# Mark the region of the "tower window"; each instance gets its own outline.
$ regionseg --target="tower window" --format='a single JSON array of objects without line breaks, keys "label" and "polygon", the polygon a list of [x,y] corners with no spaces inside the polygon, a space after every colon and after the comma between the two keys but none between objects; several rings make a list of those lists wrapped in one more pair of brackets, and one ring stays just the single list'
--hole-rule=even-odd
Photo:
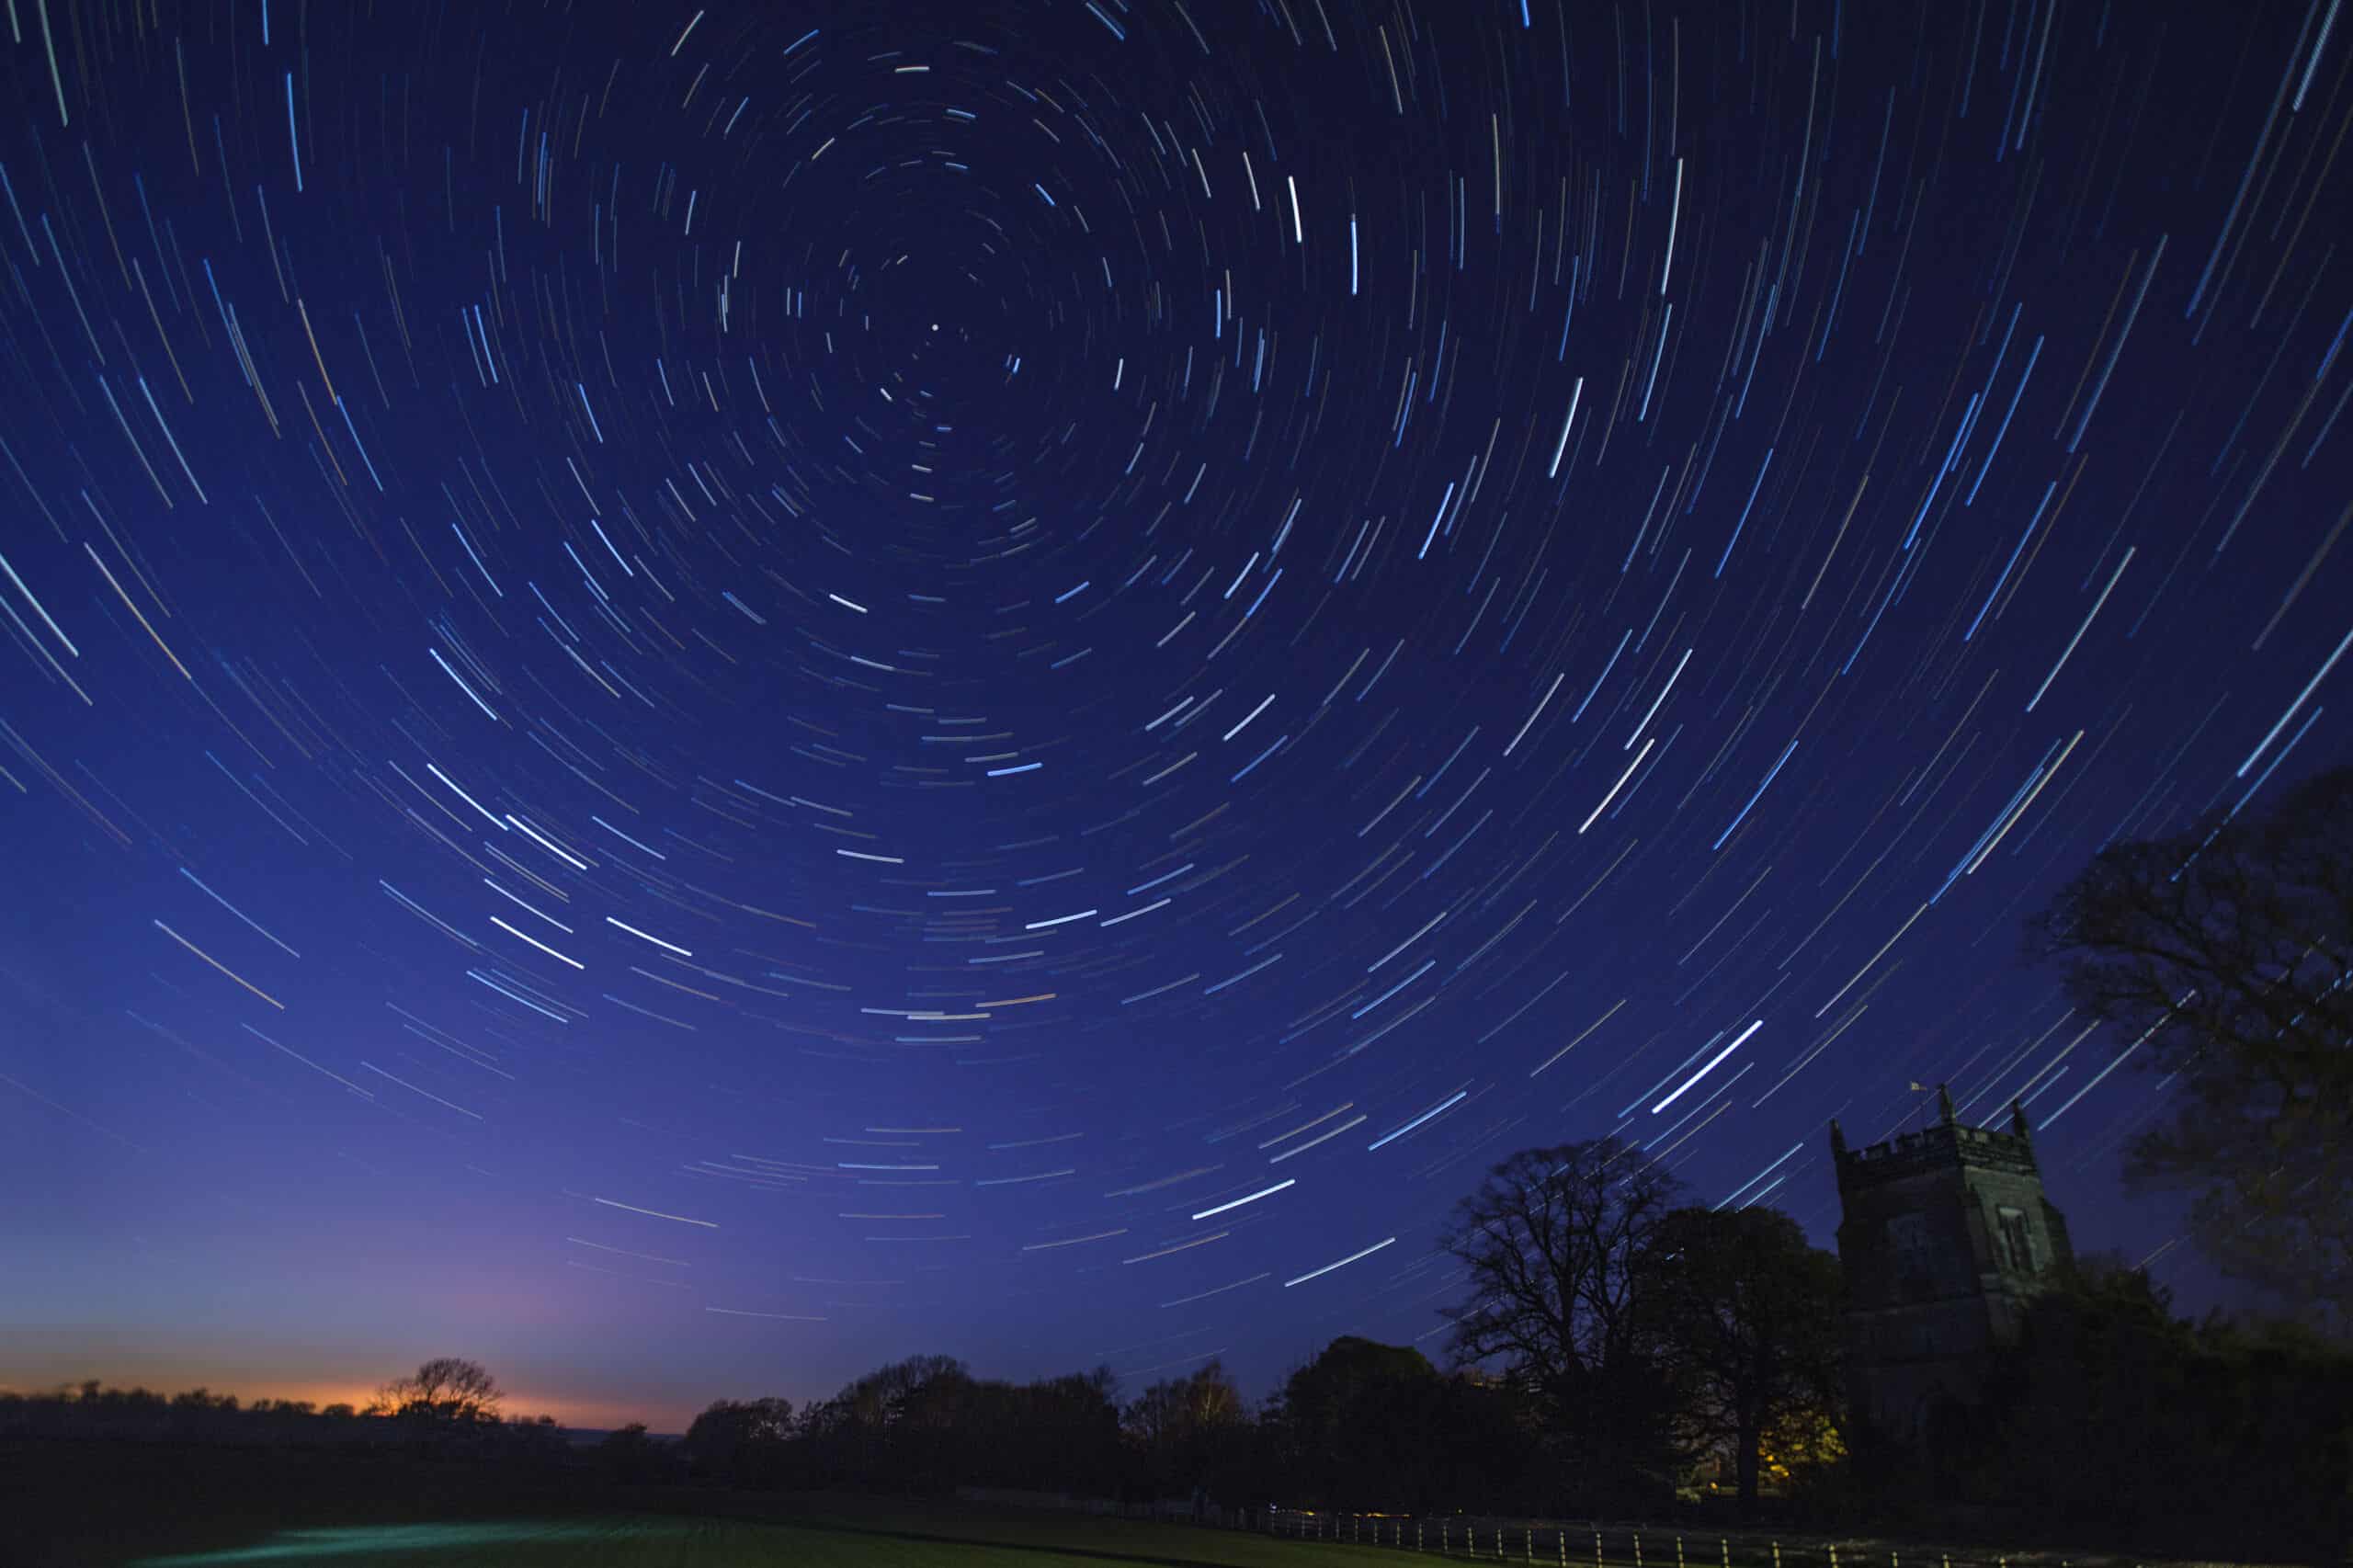
[{"label": "tower window", "polygon": [[1998,1231],[2001,1240],[2004,1265],[2009,1271],[2031,1276],[2040,1271],[2028,1217],[2021,1210],[2005,1206],[1997,1210]]},{"label": "tower window", "polygon": [[1907,1296],[1928,1295],[1933,1290],[1934,1272],[1926,1217],[1918,1214],[1903,1214],[1889,1221],[1888,1235],[1899,1291]]}]

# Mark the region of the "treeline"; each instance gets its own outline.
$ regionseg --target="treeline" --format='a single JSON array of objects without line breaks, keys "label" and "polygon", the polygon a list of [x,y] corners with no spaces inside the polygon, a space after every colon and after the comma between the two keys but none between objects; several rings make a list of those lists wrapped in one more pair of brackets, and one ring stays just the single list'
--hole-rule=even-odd
[{"label": "treeline", "polygon": [[1350,1337],[1336,1341],[1263,1403],[1247,1401],[1219,1361],[1150,1384],[1126,1401],[1108,1368],[1023,1383],[975,1377],[963,1363],[947,1356],[915,1356],[859,1378],[833,1397],[795,1410],[782,1398],[716,1403],[696,1419],[679,1448],[693,1478],[741,1487],[938,1492],[971,1486],[1132,1500],[1201,1498],[1226,1508],[1309,1505],[1411,1509],[1502,1508],[1528,1495],[1540,1452],[1523,1402],[1508,1386],[1440,1373],[1419,1353]]},{"label": "treeline", "polygon": [[[1141,1501],[1199,1498],[1228,1509],[1279,1506],[1369,1513],[1648,1518],[1736,1500],[1739,1464],[1685,1403],[1698,1384],[1690,1371],[1651,1363],[1652,1398],[1610,1410],[1554,1408],[1527,1380],[1441,1371],[1417,1350],[1344,1335],[1254,1403],[1215,1360],[1126,1395],[1106,1368],[1022,1383],[983,1378],[949,1356],[912,1357],[858,1378],[832,1397],[798,1406],[780,1397],[714,1402],[673,1445],[633,1425],[582,1449],[549,1417],[501,1417],[494,1384],[472,1362],[435,1362],[363,1407],[85,1385],[46,1396],[0,1395],[0,1442],[105,1439],[375,1454],[476,1477],[567,1474],[588,1483],[674,1483],[745,1490],[937,1494],[969,1486]],[[2062,1274],[2028,1310],[2020,1345],[1999,1360],[1985,1400],[1961,1429],[1941,1433],[1938,1473],[1923,1475],[1918,1450],[1857,1428],[1840,1401],[1795,1404],[1767,1429],[1756,1469],[1765,1516],[1789,1527],[1915,1524],[1924,1490],[1944,1504],[1975,1505],[1985,1524],[2114,1551],[2146,1548],[2240,1560],[2335,1560],[2353,1528],[2353,1354],[2291,1323],[2215,1317],[2189,1323],[2140,1271],[2094,1260]],[[1579,1464],[1580,1447],[1604,1430],[1620,1434],[1639,1463]]]},{"label": "treeline", "polygon": [[2110,1550],[2201,1551],[2221,1558],[2308,1557],[2353,1545],[2353,1351],[2285,1322],[2180,1320],[2143,1272],[2111,1265],[2072,1267],[2038,1278],[2017,1345],[1998,1354],[1981,1398],[1945,1402],[1923,1431],[1874,1432],[1855,1408],[1867,1389],[1849,1361],[1839,1264],[1777,1210],[1699,1208],[1662,1165],[1616,1138],[1515,1153],[1460,1205],[1439,1244],[1463,1269],[1461,1303],[1446,1309],[1452,1373],[1411,1348],[1340,1337],[1254,1404],[1215,1360],[1128,1392],[1107,1368],[1021,1383],[986,1378],[945,1355],[899,1360],[798,1410],[782,1397],[714,1403],[675,1447],[632,1425],[578,1452],[551,1421],[500,1420],[500,1390],[479,1364],[451,1358],[427,1362],[358,1411],[85,1387],[79,1396],[0,1402],[0,1433],[142,1436],[222,1443],[378,1443],[409,1454],[514,1460],[629,1483],[694,1482],[736,1488],[937,1494],[965,1486],[1110,1497],[1390,1513],[1467,1512],[1573,1518],[1654,1519],[1717,1496],[1798,1525],[1929,1523],[1948,1505],[1975,1506],[1984,1521]]},{"label": "treeline", "polygon": [[469,1414],[463,1420],[445,1420],[373,1402],[367,1405],[264,1398],[248,1401],[201,1387],[168,1394],[141,1387],[115,1388],[90,1379],[74,1389],[33,1395],[0,1393],[0,1440],[128,1441],[236,1447],[423,1449],[476,1456],[559,1461],[572,1455],[571,1444],[551,1415],[499,1417],[487,1411]]},{"label": "treeline", "polygon": [[[2139,1270],[2099,1260],[2077,1267],[2028,1308],[2021,1345],[1998,1358],[1983,1403],[1958,1437],[1953,1494],[2036,1520],[2064,1521],[2084,1538],[2241,1560],[2353,1561],[2353,1351],[2293,1320],[2215,1314],[2196,1323],[2173,1314],[2170,1295]],[[1866,1495],[1901,1479],[1866,1473]]]},{"label": "treeline", "polygon": [[[1918,1449],[1859,1428],[1839,1399],[1794,1405],[1768,1427],[1756,1464],[1759,1505],[1739,1510],[1736,1456],[1688,1436],[1702,1426],[1676,1399],[1677,1369],[1655,1369],[1653,1401],[1583,1415],[1566,1433],[1541,1397],[1518,1381],[1440,1371],[1417,1350],[1345,1335],[1295,1371],[1263,1403],[1248,1403],[1216,1361],[1124,1399],[1106,1369],[1020,1384],[980,1378],[948,1356],[914,1357],[860,1378],[832,1398],[796,1410],[784,1399],[716,1403],[694,1421],[676,1459],[691,1480],[738,1488],[940,1493],[963,1485],[1139,1500],[1199,1497],[1227,1508],[1279,1506],[1358,1512],[1658,1519],[1701,1508],[1804,1528],[1907,1526],[1947,1529],[1950,1519],[2105,1550],[2201,1553],[2220,1560],[2335,1561],[2353,1539],[2353,1354],[2289,1322],[2219,1317],[2190,1323],[2142,1272],[2097,1259],[2064,1272],[2028,1310],[2020,1345],[1999,1358],[1985,1400],[1945,1442],[1938,1474],[1924,1474]],[[1655,1467],[1578,1466],[1571,1456],[1585,1433],[1619,1432]]]}]

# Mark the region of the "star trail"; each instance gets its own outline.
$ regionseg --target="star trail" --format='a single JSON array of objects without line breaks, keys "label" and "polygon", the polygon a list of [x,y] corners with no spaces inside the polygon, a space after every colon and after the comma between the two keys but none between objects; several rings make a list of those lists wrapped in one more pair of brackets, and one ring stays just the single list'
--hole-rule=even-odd
[{"label": "star trail", "polygon": [[816,6],[17,3],[0,102],[0,1141],[1,1381],[197,1368],[365,1384],[435,1352],[482,1357],[532,1406],[683,1415],[718,1395],[819,1394],[883,1359],[940,1349],[998,1376],[1229,1361],[1255,1391],[1340,1332],[1428,1345],[1461,1278],[1432,1244],[1451,1204],[1513,1150],[1617,1131],[1670,1165],[1703,1202],[1783,1205],[1826,1244],[1836,1216],[1823,1126],[1884,1137],[1941,1081],[1972,1123],[2023,1097],[2080,1242],[2146,1254],[2175,1227],[2118,1189],[2115,1153],[2166,1103],[2019,953],[2020,924],[2101,845],[2240,810],[2347,755],[2353,289],[2342,153],[2353,109],[2342,0],[2244,6],[1976,0],[1949,5],[1107,0]]}]

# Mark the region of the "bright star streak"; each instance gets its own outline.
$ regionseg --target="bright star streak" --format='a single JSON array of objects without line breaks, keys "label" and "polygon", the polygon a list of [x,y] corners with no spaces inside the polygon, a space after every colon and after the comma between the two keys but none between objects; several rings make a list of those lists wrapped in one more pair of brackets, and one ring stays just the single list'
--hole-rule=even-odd
[{"label": "bright star streak", "polygon": [[1758,1029],[1762,1027],[1763,1019],[1757,1019],[1688,1079],[1652,1108],[1652,1115],[1659,1114],[1703,1078]]},{"label": "bright star streak", "polygon": [[1191,1220],[1199,1221],[1232,1210],[1296,1185],[1295,1177],[1280,1182],[1248,1195],[1193,1214]]}]

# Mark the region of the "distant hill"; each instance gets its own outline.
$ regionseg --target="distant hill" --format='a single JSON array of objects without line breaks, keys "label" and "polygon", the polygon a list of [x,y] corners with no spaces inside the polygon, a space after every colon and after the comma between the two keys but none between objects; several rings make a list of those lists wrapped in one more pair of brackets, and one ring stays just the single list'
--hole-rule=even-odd
[{"label": "distant hill", "polygon": [[[591,1449],[611,1435],[615,1429],[603,1429],[571,1427],[559,1427],[558,1431],[566,1444],[574,1449]],[[676,1445],[683,1440],[683,1434],[648,1432],[648,1438],[654,1443],[665,1445]]]}]

